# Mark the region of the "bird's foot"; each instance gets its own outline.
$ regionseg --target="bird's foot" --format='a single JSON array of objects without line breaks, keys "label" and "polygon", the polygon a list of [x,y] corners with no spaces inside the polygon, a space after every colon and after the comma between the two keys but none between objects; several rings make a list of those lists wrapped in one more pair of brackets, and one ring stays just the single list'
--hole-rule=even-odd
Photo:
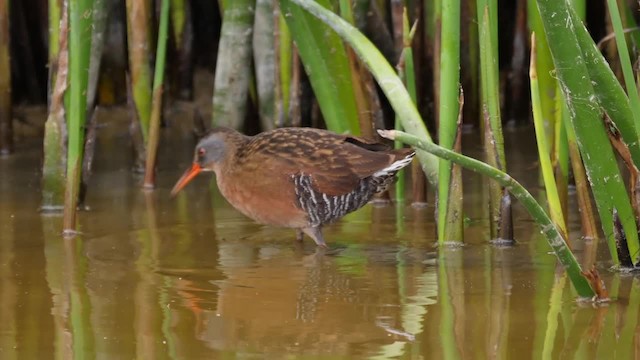
[{"label": "bird's foot", "polygon": [[329,248],[328,246],[324,245],[318,245],[316,248],[315,255],[318,256],[336,256],[340,254],[345,248],[341,247]]},{"label": "bird's foot", "polygon": [[308,236],[312,238],[318,247],[324,247],[326,248],[327,246],[322,235],[320,227],[308,227],[310,228],[305,228],[298,230],[298,231],[306,233]]}]

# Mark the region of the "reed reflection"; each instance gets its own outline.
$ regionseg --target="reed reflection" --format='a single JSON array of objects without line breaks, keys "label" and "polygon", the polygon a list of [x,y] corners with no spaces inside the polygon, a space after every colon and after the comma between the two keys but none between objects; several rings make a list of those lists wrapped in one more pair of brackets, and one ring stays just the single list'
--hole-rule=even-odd
[{"label": "reed reflection", "polygon": [[[12,359],[17,358],[17,339],[18,333],[16,317],[18,313],[16,308],[18,295],[18,289],[15,279],[14,258],[15,260],[14,247],[14,225],[15,219],[12,199],[4,199],[0,203],[0,233],[2,237],[0,241],[0,356]],[[0,191],[6,194],[7,181],[4,176],[0,176]]]},{"label": "reed reflection", "polygon": [[[249,222],[228,226],[234,219],[224,219],[230,214],[217,214],[218,225],[214,237],[207,241],[217,242],[217,268],[222,274],[217,276],[215,269],[199,268],[190,273],[174,268],[167,272],[173,276],[174,294],[180,297],[182,305],[188,304],[191,308],[190,323],[194,325],[196,337],[217,354],[231,351],[237,354],[339,355],[376,353],[374,344],[387,344],[394,341],[406,341],[411,332],[419,332],[426,305],[435,302],[421,297],[436,294],[434,268],[422,264],[424,258],[411,251],[387,244],[359,245],[359,239],[372,235],[368,225],[352,227],[348,233],[340,232],[344,224],[328,229],[341,245],[331,254],[316,254],[317,248],[307,242],[298,248],[287,230],[259,226]],[[193,300],[205,294],[211,296],[207,307]],[[402,290],[398,286],[399,270],[412,275],[403,279]],[[338,241],[341,236],[353,238],[356,243]],[[380,229],[385,234],[394,227],[385,227]],[[183,282],[186,276],[191,283]]]},{"label": "reed reflection", "polygon": [[67,312],[71,305],[70,300],[69,282],[67,282],[69,269],[65,264],[65,251],[64,242],[59,233],[62,223],[62,218],[56,215],[54,216],[43,216],[42,221],[42,232],[44,240],[45,269],[47,282],[52,301],[52,306],[50,312],[53,318],[53,334],[54,339],[53,344],[54,350],[53,354],[55,359],[73,359],[73,339]]}]

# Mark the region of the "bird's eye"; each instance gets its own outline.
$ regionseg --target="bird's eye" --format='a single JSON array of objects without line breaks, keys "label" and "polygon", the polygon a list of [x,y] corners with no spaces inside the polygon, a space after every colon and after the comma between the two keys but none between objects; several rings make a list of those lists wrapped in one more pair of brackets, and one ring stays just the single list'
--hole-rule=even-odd
[{"label": "bird's eye", "polygon": [[197,153],[199,157],[203,157],[204,156],[206,152],[204,148],[199,148],[197,151]]}]

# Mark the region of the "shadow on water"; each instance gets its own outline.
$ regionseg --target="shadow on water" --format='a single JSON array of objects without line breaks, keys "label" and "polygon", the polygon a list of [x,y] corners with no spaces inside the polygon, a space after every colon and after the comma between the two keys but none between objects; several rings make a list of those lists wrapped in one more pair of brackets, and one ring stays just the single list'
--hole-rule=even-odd
[{"label": "shadow on water", "polygon": [[[597,249],[598,241],[574,240],[576,252],[585,266],[596,263],[615,302],[601,308],[576,305],[574,292],[547,245],[522,209],[515,208],[517,245],[511,248],[488,245],[483,202],[483,180],[472,174],[465,175],[469,222],[466,247],[436,251],[432,208],[416,209],[409,206],[366,207],[327,228],[325,234],[332,250],[319,254],[311,241],[296,243],[294,231],[257,225],[230,208],[207,177],[199,178],[174,200],[169,197],[170,188],[189,161],[191,148],[187,136],[171,143],[185,143],[185,149],[162,149],[157,191],[145,193],[127,169],[127,155],[110,156],[109,148],[126,147],[126,136],[112,128],[99,142],[97,165],[87,202],[92,208],[81,213],[81,235],[70,241],[60,237],[60,217],[39,214],[39,152],[36,145],[0,162],[0,358],[112,359],[119,358],[163,359],[260,358],[459,358],[463,359],[526,358],[630,358],[639,356],[640,332],[639,328],[640,285],[635,277],[606,272],[608,255]],[[531,170],[528,155],[513,151],[515,178],[526,177]],[[572,232],[577,233],[579,218],[571,220]],[[526,180],[533,189],[536,179]]]}]

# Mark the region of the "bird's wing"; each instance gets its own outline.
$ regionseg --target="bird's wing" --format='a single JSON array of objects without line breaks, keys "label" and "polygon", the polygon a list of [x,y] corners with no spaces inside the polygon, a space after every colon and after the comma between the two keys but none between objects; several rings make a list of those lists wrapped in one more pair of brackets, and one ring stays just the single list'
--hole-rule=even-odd
[{"label": "bird's wing", "polygon": [[283,132],[277,136],[272,136],[265,142],[258,135],[246,150],[245,157],[252,160],[244,165],[252,167],[246,169],[247,173],[253,173],[257,176],[271,176],[274,180],[282,176],[291,177],[300,174],[311,176],[315,188],[319,191],[328,195],[340,195],[350,192],[358,185],[359,181],[390,165],[396,159],[396,155],[388,152],[386,146],[359,138],[335,134],[312,129],[299,129],[289,132]]}]

